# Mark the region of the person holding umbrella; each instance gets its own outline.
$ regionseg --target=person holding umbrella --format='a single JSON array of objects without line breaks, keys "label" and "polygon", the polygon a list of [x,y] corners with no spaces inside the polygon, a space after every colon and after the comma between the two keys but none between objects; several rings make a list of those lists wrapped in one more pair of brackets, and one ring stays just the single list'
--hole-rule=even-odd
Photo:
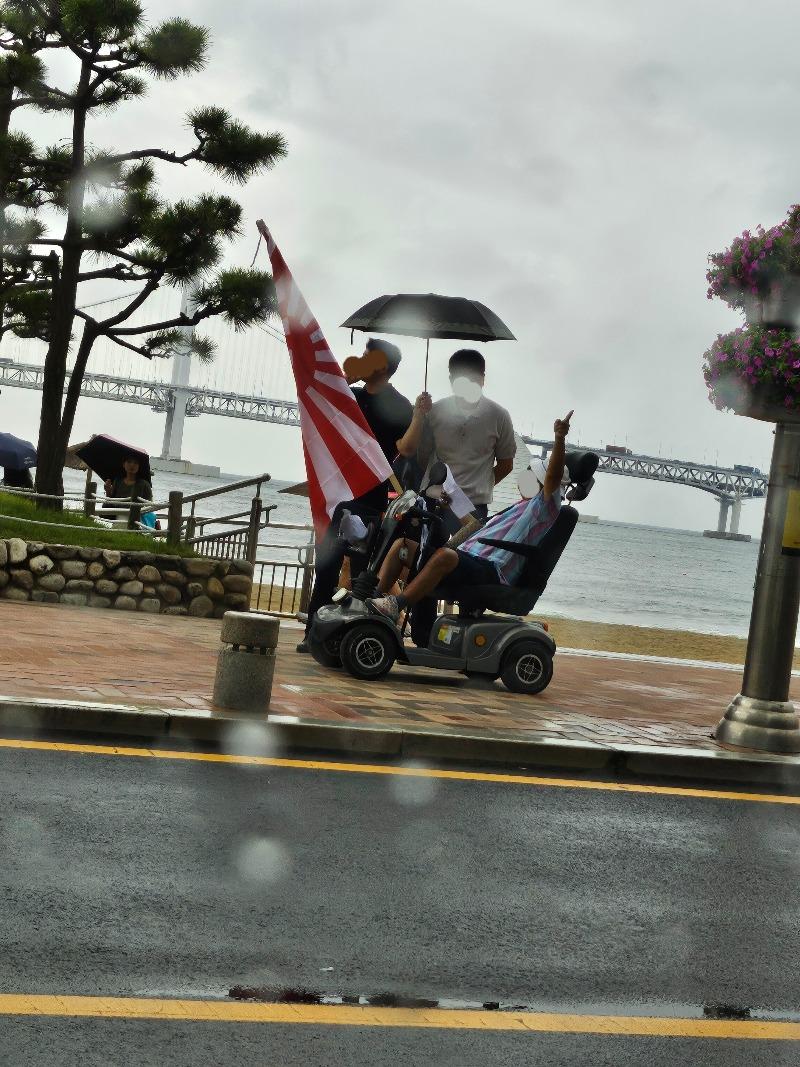
[{"label": "person holding umbrella", "polygon": [[[116,500],[127,499],[138,502],[144,500],[153,501],[153,492],[151,484],[148,480],[140,476],[140,462],[137,456],[131,454],[124,458],[122,464],[123,473],[121,477],[106,479],[104,485],[107,498]],[[136,529],[141,515],[140,508],[131,508],[128,523],[129,528]]]},{"label": "person holding umbrella", "polygon": [[[415,414],[411,432],[404,438],[402,455],[411,456],[417,453],[420,463],[427,468],[437,458],[447,464],[459,486],[474,505],[474,513],[480,521],[486,521],[495,486],[512,472],[516,450],[516,442],[511,418],[507,410],[483,394],[485,379],[485,359],[477,350],[463,349],[454,353],[449,360],[449,374],[453,394],[431,405],[426,414]],[[459,520],[448,512],[449,532],[454,534],[460,527]]]}]

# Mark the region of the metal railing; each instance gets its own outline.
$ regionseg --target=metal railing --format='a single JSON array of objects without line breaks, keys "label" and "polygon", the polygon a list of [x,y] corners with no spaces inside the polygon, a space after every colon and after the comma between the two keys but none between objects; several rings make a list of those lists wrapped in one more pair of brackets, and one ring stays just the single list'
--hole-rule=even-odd
[{"label": "metal railing", "polygon": [[[0,491],[35,501],[58,501],[70,511],[82,511],[84,515],[97,521],[99,526],[108,529],[117,524],[155,538],[165,538],[168,545],[188,545],[200,554],[223,560],[245,559],[255,565],[261,532],[269,525],[270,515],[277,505],[265,506],[261,498],[261,487],[271,479],[267,473],[186,496],[180,491],[170,492],[168,501],[158,502],[97,497],[97,485],[88,475],[84,493],[40,494],[32,490],[0,486]],[[197,509],[198,502],[255,486],[256,491],[248,509],[221,516],[199,515]],[[0,514],[0,519],[33,526],[47,526],[56,529],[74,529],[74,525],[58,522],[58,512],[53,512],[52,522],[46,513],[33,519]],[[153,515],[161,528],[154,529],[141,521],[145,515]],[[206,533],[208,526],[231,528]],[[79,506],[70,508],[69,501]]]},{"label": "metal railing", "polygon": [[[171,491],[166,502],[150,505],[141,509],[142,515],[166,510],[166,538],[169,545],[186,544],[200,554],[226,560],[245,559],[255,565],[260,532],[269,525],[269,518],[276,505],[265,507],[261,498],[261,487],[271,479],[269,474],[264,474],[186,496],[180,491]],[[197,502],[253,487],[255,491],[249,510],[222,516],[203,516],[197,513]],[[232,529],[213,533],[204,533],[206,526],[228,526]],[[183,513],[188,504],[188,513]]]},{"label": "metal railing", "polygon": [[307,611],[313,583],[315,548],[313,526],[301,524],[281,523],[270,523],[269,530],[290,530],[307,532],[307,540],[302,545],[267,542],[259,542],[258,548],[276,551],[295,551],[297,558],[296,562],[273,560],[255,560],[253,608],[284,617],[296,617]]}]

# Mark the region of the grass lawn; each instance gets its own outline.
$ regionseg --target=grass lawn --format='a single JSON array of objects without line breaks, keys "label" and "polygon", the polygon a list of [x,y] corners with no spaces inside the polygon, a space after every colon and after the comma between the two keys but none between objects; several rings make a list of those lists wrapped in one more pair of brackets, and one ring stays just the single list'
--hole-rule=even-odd
[{"label": "grass lawn", "polygon": [[46,510],[36,506],[35,502],[18,495],[0,492],[0,538],[16,537],[29,541],[113,549],[124,551],[148,551],[159,554],[189,556],[195,555],[192,549],[184,545],[168,546],[164,540],[135,532],[108,528],[78,512],[65,510],[60,513]]}]

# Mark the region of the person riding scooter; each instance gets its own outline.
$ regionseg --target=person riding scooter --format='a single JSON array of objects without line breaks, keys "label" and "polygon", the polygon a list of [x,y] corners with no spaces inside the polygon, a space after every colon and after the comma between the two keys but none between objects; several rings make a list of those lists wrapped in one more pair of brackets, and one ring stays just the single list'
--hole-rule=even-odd
[{"label": "person riding scooter", "polygon": [[[523,556],[485,542],[493,540],[514,542],[534,547],[539,543],[558,518],[561,502],[561,491],[565,462],[565,445],[573,410],[563,419],[557,419],[554,424],[554,446],[539,491],[529,499],[524,499],[493,518],[477,533],[466,539],[458,549],[444,547],[437,550],[400,596],[387,595],[369,600],[367,604],[372,611],[396,623],[402,611],[429,595],[445,581],[449,586],[492,585],[512,586],[525,565]],[[381,588],[386,588],[402,552],[402,542],[398,542],[390,551]]]}]

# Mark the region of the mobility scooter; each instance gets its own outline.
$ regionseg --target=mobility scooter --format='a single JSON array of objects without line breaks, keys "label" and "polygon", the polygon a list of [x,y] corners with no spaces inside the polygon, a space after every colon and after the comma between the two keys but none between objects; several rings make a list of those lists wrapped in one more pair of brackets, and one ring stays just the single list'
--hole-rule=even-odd
[{"label": "mobility scooter", "polygon": [[[578,512],[570,503],[562,505],[558,518],[537,547],[486,538],[483,542],[524,556],[525,566],[516,586],[491,585],[451,588],[445,582],[436,589],[437,598],[459,605],[459,614],[443,614],[436,617],[425,647],[413,647],[404,641],[405,624],[401,631],[390,620],[372,611],[366,601],[377,595],[379,570],[393,542],[402,535],[420,541],[422,527],[429,527],[427,544],[420,552],[420,568],[433,549],[447,541],[436,534],[443,526],[436,499],[448,470],[442,463],[435,463],[422,490],[407,489],[390,503],[369,544],[369,564],[353,583],[353,590],[338,589],[333,603],[320,608],[314,620],[309,641],[310,651],[318,663],[331,668],[342,667],[355,678],[374,680],[387,674],[395,662],[417,667],[440,668],[490,680],[500,679],[511,692],[535,694],[544,690],[552,679],[555,644],[543,623],[524,619],[538,601],[577,523]],[[566,454],[565,466],[570,484],[565,497],[570,501],[584,500],[592,486],[599,459],[595,453],[573,451]]]}]

